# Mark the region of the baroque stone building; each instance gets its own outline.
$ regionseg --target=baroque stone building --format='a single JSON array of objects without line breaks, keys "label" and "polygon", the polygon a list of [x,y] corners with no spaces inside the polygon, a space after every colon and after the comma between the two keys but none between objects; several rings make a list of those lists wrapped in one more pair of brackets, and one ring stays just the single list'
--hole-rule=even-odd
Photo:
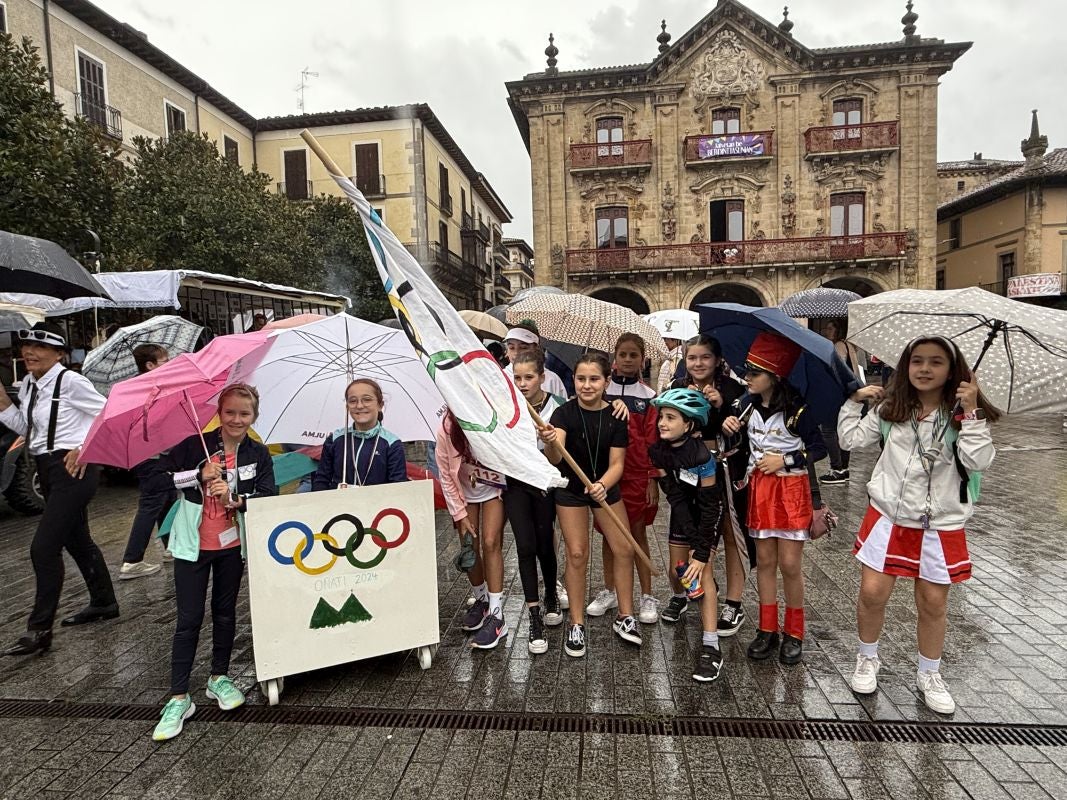
[{"label": "baroque stone building", "polygon": [[897,287],[934,287],[938,193],[936,150],[938,80],[971,45],[921,37],[910,1],[902,21],[904,37],[894,42],[812,49],[795,39],[788,13],[775,25],[735,0],[719,0],[714,10],[672,44],[664,22],[655,59],[646,64],[567,71],[557,69],[559,51],[550,35],[546,69],[507,84],[512,112],[531,156],[536,280],[616,301],[642,312],[722,300],[770,306],[796,291],[828,283],[867,294]]}]

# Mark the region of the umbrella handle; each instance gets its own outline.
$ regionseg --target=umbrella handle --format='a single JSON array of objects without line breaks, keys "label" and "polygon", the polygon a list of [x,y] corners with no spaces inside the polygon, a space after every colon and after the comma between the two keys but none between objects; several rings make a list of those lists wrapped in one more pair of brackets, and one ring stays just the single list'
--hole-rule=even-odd
[{"label": "umbrella handle", "polygon": [[193,424],[200,439],[205,455],[207,461],[211,461],[211,455],[207,447],[205,438],[195,410],[189,397],[187,391],[183,390],[182,394],[185,401],[183,405],[190,420]]},{"label": "umbrella handle", "polygon": [[[995,320],[984,342],[981,350],[976,360],[970,369],[972,380],[985,355],[991,347],[996,338],[998,333],[1004,330],[1007,326],[1005,322],[1001,320]],[[957,400],[953,407],[951,415],[953,417],[961,416],[962,408],[962,404]],[[944,437],[947,428],[942,433],[940,439]]]},{"label": "umbrella handle", "polygon": [[[622,522],[613,509],[607,503],[605,499],[598,503],[633,548],[635,553],[648,567],[652,575],[657,576],[663,575],[652,563],[649,557],[636,542],[626,526]],[[563,459],[571,468],[587,489],[591,488],[592,483],[586,474],[576,463],[565,448],[560,448]],[[527,402],[527,407],[536,425],[542,430],[547,426],[536,410]]]}]

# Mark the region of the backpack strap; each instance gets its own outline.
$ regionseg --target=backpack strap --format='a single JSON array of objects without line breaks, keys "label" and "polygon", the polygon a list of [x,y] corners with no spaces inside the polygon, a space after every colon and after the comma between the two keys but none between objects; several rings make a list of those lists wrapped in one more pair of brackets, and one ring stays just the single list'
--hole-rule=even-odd
[{"label": "backpack strap", "polygon": [[950,424],[945,433],[945,440],[951,447],[955,465],[960,479],[959,499],[961,504],[966,504],[969,500],[969,493],[968,488],[971,478],[959,455],[958,444],[958,431]]},{"label": "backpack strap", "polygon": [[55,438],[61,390],[63,378],[68,369],[63,368],[56,378],[51,404],[47,434],[46,452],[51,453],[55,448]]}]

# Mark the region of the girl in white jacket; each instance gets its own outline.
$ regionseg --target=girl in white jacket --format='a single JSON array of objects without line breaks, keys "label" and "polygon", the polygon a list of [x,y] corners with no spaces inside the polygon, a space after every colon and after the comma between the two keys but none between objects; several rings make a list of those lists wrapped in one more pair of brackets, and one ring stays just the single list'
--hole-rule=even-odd
[{"label": "girl in white jacket", "polygon": [[[918,664],[917,685],[928,708],[949,715],[956,707],[939,671],[945,633],[947,596],[951,584],[968,579],[972,571],[963,527],[975,511],[965,476],[988,469],[995,454],[989,427],[1000,415],[985,399],[955,343],[940,336],[923,336],[912,341],[905,349],[888,386],[858,389],[840,411],[837,431],[844,450],[882,443],[883,449],[867,486],[870,504],[852,549],[863,568],[857,610],[859,652],[851,686],[859,695],[876,692],[879,667],[878,642],[884,622],[886,605],[898,577],[914,578],[917,613]],[[883,401],[861,417],[863,401]]]}]

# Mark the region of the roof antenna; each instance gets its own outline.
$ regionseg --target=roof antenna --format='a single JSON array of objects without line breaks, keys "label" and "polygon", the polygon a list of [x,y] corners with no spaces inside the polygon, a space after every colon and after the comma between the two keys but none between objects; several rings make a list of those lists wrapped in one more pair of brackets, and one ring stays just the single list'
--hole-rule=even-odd
[{"label": "roof antenna", "polygon": [[301,112],[305,112],[305,90],[309,83],[309,77],[319,77],[319,73],[312,71],[306,66],[301,72],[301,80],[298,89],[299,96],[298,103],[298,107]]}]

